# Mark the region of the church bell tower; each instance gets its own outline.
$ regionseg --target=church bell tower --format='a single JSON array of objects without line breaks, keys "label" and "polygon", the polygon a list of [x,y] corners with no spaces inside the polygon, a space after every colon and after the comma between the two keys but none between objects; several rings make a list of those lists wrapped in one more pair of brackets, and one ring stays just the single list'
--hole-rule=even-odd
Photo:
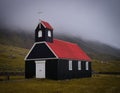
[{"label": "church bell tower", "polygon": [[40,42],[44,41],[47,42],[51,42],[52,44],[53,40],[53,29],[51,25],[47,22],[43,21],[41,21],[38,25],[35,31],[35,42]]}]

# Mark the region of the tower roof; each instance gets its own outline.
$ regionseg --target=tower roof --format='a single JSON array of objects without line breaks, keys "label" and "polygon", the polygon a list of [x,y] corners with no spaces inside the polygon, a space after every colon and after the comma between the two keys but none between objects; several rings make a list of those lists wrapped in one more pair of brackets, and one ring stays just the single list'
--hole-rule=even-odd
[{"label": "tower roof", "polygon": [[43,21],[39,22],[46,28],[49,28],[47,29],[53,30],[53,27],[47,22]]}]

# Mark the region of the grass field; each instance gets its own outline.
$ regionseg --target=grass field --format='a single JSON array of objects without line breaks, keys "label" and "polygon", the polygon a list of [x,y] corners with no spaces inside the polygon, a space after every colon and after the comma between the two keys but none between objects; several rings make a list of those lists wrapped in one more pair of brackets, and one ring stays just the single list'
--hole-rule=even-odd
[{"label": "grass field", "polygon": [[97,60],[93,60],[92,63],[92,69],[97,72],[120,72],[120,61],[103,61],[105,62]]},{"label": "grass field", "polygon": [[[4,76],[0,76],[0,93],[39,93],[120,93],[120,75],[93,75],[93,77],[92,78],[88,78],[74,79],[70,80],[56,81],[44,79],[27,79],[29,80],[24,79],[24,76],[10,76],[10,80],[5,80],[6,77]],[[0,72],[24,72],[24,58],[28,51],[27,49],[20,48],[11,46],[1,45],[0,43]],[[94,59],[92,62],[92,68],[94,71],[107,72],[120,72],[120,61],[114,61],[104,62],[99,60],[99,61]]]},{"label": "grass field", "polygon": [[27,49],[15,47],[11,46],[3,45],[0,44],[0,72],[24,72],[24,58],[28,51]]},{"label": "grass field", "polygon": [[85,78],[77,79],[58,81],[43,79],[31,79],[25,80],[24,77],[20,77],[14,78],[16,77],[11,77],[11,80],[7,81],[0,81],[0,93],[17,93],[15,92],[20,93],[120,93],[120,75],[95,75],[91,78]]}]

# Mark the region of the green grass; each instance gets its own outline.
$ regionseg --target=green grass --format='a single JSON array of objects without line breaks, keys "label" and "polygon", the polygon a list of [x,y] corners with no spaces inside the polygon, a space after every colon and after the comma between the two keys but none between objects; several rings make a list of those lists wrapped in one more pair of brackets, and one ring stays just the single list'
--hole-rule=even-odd
[{"label": "green grass", "polygon": [[92,69],[97,72],[120,72],[120,61],[103,61],[93,60],[92,63]]},{"label": "green grass", "polygon": [[[10,74],[9,79],[10,80],[20,80],[26,78],[23,76],[11,76]],[[3,75],[5,76],[0,76],[0,81],[7,81],[8,80],[8,76]]]},{"label": "green grass", "polygon": [[120,75],[95,75],[91,78],[86,78],[76,79],[68,80],[64,80],[60,81],[62,80],[57,81],[44,79],[30,79],[26,80],[22,78],[21,77],[18,81],[15,77],[14,80],[6,81],[0,81],[0,93],[16,93],[14,92],[21,93],[119,93],[120,91],[119,80],[120,82]]},{"label": "green grass", "polygon": [[24,58],[28,51],[27,49],[20,48],[11,46],[3,45],[0,44],[0,72],[23,72],[24,70]]}]

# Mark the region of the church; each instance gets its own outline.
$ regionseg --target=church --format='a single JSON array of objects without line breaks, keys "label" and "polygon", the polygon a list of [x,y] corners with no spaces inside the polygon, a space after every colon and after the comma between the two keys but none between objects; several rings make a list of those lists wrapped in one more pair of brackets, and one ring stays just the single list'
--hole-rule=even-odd
[{"label": "church", "polygon": [[38,24],[38,25],[35,30],[35,42],[34,44],[28,53],[25,58],[25,78],[44,78],[56,80],[60,80],[76,78],[91,77],[92,73],[91,66],[91,60],[90,58],[77,44],[53,38],[53,28],[48,22],[42,21]]}]

